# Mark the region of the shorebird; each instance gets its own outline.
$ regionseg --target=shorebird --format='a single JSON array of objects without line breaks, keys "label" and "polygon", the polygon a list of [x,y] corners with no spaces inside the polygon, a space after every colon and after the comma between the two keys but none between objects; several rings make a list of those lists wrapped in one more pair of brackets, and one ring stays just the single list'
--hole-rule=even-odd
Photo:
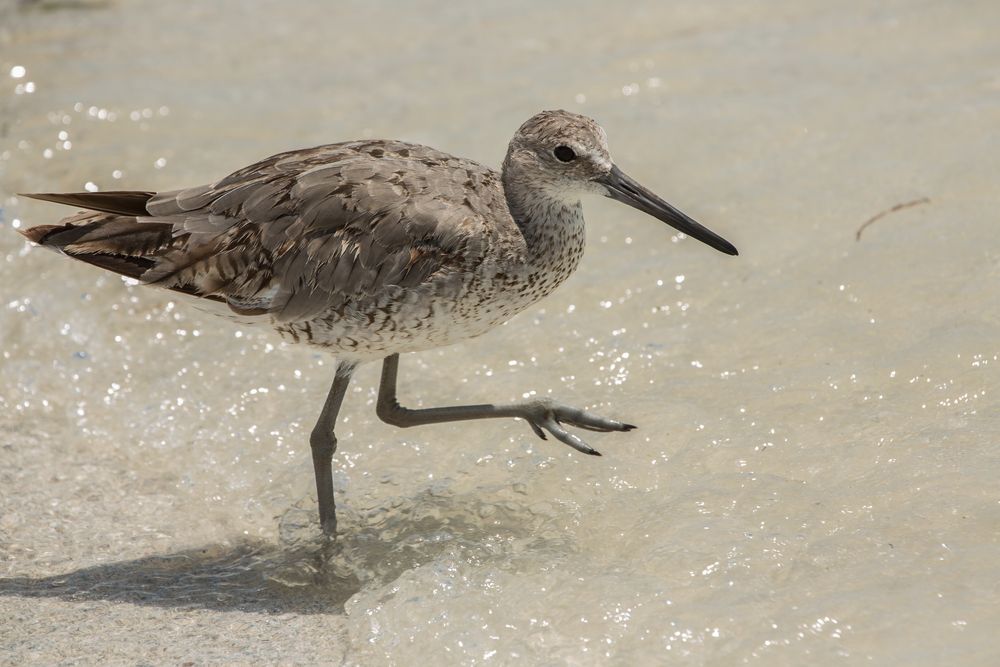
[{"label": "shorebird", "polygon": [[338,443],[333,429],[352,374],[359,362],[383,360],[376,415],[397,427],[489,418],[522,418],[543,441],[547,434],[585,454],[600,454],[564,425],[600,432],[628,431],[636,427],[547,399],[409,410],[398,403],[396,390],[399,355],[450,344],[485,333],[553,291],[577,268],[586,244],[580,196],[589,192],[621,201],[728,255],[738,255],[736,248],[623,173],[611,159],[604,130],[591,118],[556,109],[532,116],[515,132],[500,171],[425,146],[393,140],[360,140],[280,153],[244,168],[210,185],[164,192],[129,191],[23,195],[87,209],[54,225],[36,226],[21,232],[32,241],[86,263],[190,297],[235,321],[270,326],[289,341],[320,347],[338,356],[335,377],[310,438],[317,489],[320,524],[327,535],[337,533],[331,459]]}]

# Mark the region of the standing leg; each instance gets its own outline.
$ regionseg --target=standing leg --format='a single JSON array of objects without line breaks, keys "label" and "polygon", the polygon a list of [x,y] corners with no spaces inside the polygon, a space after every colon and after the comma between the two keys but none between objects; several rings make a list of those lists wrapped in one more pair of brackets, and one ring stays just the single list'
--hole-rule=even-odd
[{"label": "standing leg", "polygon": [[384,359],[377,405],[377,414],[383,421],[401,427],[456,421],[491,418],[515,417],[524,419],[541,439],[546,439],[545,431],[549,432],[558,440],[584,453],[599,456],[599,452],[591,447],[580,438],[564,429],[562,423],[593,431],[604,432],[634,430],[635,426],[595,415],[548,399],[540,399],[505,405],[484,404],[421,409],[409,409],[399,405],[396,395],[398,367],[398,353]]},{"label": "standing leg", "polygon": [[336,518],[331,460],[338,444],[334,431],[336,420],[352,374],[355,368],[355,363],[342,362],[337,365],[335,377],[318,420],[311,433],[310,439],[317,489],[320,520],[323,531],[330,536],[336,535]]}]

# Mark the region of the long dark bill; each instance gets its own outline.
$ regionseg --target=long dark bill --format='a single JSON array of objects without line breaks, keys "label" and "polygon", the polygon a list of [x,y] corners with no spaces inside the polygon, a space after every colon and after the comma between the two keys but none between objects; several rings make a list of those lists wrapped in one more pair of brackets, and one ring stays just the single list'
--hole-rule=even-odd
[{"label": "long dark bill", "polygon": [[738,255],[737,249],[729,242],[689,217],[621,171],[617,166],[613,166],[610,172],[600,182],[607,187],[607,196],[644,212],[670,225],[679,231],[729,255]]}]

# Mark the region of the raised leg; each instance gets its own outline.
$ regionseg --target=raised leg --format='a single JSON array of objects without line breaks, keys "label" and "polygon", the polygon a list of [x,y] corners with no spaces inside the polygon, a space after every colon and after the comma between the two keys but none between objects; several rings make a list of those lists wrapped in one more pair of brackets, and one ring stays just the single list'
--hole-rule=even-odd
[{"label": "raised leg", "polygon": [[345,395],[355,364],[342,362],[337,367],[334,380],[328,394],[321,413],[311,433],[310,439],[317,489],[320,520],[323,531],[330,536],[336,535],[336,519],[331,460],[337,446],[337,442],[334,430],[337,417]]},{"label": "raised leg", "polygon": [[562,423],[593,431],[604,432],[633,430],[635,426],[595,415],[548,399],[540,399],[504,405],[484,404],[421,409],[409,409],[399,405],[396,394],[399,354],[394,354],[384,359],[377,403],[377,414],[384,421],[395,426],[404,427],[455,421],[512,417],[524,419],[539,437],[545,441],[547,431],[560,441],[586,454],[600,456],[600,453],[577,436],[565,430]]}]

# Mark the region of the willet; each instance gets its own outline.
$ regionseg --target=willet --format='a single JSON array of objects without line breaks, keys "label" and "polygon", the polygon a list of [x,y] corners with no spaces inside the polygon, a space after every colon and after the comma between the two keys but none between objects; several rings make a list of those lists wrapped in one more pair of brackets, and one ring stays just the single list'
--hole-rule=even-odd
[{"label": "willet", "polygon": [[484,404],[408,410],[397,402],[396,387],[399,354],[442,346],[485,333],[551,292],[576,269],[584,250],[584,223],[579,195],[592,192],[628,204],[725,253],[736,256],[736,248],[624,174],[611,160],[603,128],[587,117],[559,110],[541,112],[522,124],[511,141],[501,171],[420,145],[388,140],[353,141],[276,154],[209,185],[160,193],[132,191],[24,195],[88,209],[55,225],[37,226],[23,232],[30,240],[87,263],[197,299],[230,319],[273,327],[286,339],[325,348],[339,357],[335,377],[310,438],[315,472],[321,525],[329,535],[337,532],[331,462],[337,444],[334,427],[351,375],[360,362],[383,359],[376,412],[383,421],[401,427],[464,420],[509,417],[524,419],[540,439],[547,434],[585,454],[600,454],[563,425],[601,432],[632,430],[634,426],[543,398],[505,405]]}]

